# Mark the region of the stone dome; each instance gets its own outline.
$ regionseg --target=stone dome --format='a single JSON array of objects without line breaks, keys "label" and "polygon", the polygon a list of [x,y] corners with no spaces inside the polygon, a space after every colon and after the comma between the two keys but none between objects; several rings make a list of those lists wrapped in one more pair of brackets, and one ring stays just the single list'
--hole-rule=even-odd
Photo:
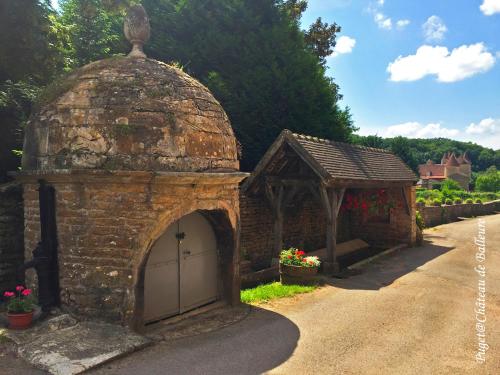
[{"label": "stone dome", "polygon": [[72,169],[130,170],[151,171],[233,171],[239,169],[236,141],[226,113],[207,88],[181,70],[155,60],[144,58],[116,57],[89,64],[77,70],[61,81],[50,86],[42,96],[39,108],[32,116],[26,127],[23,160],[23,170],[43,170],[50,171]]}]

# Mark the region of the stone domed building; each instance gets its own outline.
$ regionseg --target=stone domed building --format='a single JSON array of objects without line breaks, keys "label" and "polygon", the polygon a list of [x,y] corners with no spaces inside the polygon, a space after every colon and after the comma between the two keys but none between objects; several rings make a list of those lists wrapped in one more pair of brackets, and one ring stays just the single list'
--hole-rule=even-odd
[{"label": "stone domed building", "polygon": [[[112,58],[92,63],[79,69],[48,89],[39,108],[32,116],[26,128],[22,170],[18,177],[24,184],[25,214],[25,246],[27,258],[40,239],[52,253],[57,270],[61,305],[73,312],[119,322],[141,329],[144,324],[184,312],[217,300],[239,303],[239,200],[238,184],[247,175],[239,172],[236,140],[226,113],[207,88],[181,70],[143,56],[142,45],[149,36],[149,24],[142,6],[132,7],[126,20],[125,34],[134,46],[129,56]],[[53,193],[53,208],[45,208],[41,191],[50,186]],[[47,211],[55,217],[53,228],[47,230]],[[37,193],[40,181],[44,187]]]}]

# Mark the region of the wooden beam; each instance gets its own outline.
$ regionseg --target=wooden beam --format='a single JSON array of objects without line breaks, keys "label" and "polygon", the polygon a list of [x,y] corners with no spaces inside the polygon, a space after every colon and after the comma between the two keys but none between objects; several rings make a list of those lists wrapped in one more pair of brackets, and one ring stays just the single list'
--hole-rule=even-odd
[{"label": "wooden beam", "polygon": [[288,189],[287,193],[286,193],[284,198],[283,207],[287,206],[292,200],[296,195],[299,189],[299,187],[295,185],[294,185],[289,189]]},{"label": "wooden beam", "polygon": [[405,204],[406,213],[410,216],[411,216],[411,210],[409,204],[408,197],[406,193],[406,187],[402,187],[402,193]]},{"label": "wooden beam", "polygon": [[402,181],[372,180],[346,179],[344,178],[330,178],[326,183],[327,187],[346,188],[395,188],[404,186],[407,187],[415,185],[412,181],[404,180]]},{"label": "wooden beam", "polygon": [[338,194],[336,189],[331,189],[330,194],[332,218],[331,225],[331,233],[332,237],[331,242],[331,248],[330,253],[328,257],[329,261],[334,264],[336,263],[336,255],[337,241],[336,237],[337,233],[337,221],[338,205],[339,201],[338,200]]},{"label": "wooden beam", "polygon": [[338,214],[340,210],[340,209],[343,199],[346,188],[341,188],[339,189],[338,198],[337,209],[335,214],[338,218]]},{"label": "wooden beam", "polygon": [[331,223],[333,215],[332,214],[330,200],[328,194],[327,188],[322,183],[319,189],[319,190],[321,201],[327,217],[327,223]]},{"label": "wooden beam", "polygon": [[274,186],[283,185],[288,186],[307,187],[310,185],[317,184],[316,180],[311,179],[306,177],[307,178],[282,178],[278,176],[267,176],[266,179],[266,183]]},{"label": "wooden beam", "polygon": [[282,185],[277,186],[277,191],[276,192],[271,184],[266,183],[265,188],[267,197],[271,206],[272,211],[273,215],[273,257],[278,256],[282,249],[283,225],[283,214],[284,192],[284,186]]}]

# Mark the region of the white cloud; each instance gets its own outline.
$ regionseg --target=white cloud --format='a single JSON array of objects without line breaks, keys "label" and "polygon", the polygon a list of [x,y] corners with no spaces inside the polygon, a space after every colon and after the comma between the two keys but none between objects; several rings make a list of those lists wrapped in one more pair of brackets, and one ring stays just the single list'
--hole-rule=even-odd
[{"label": "white cloud", "polygon": [[340,54],[346,54],[351,53],[356,43],[356,39],[346,36],[341,36],[337,41],[332,56],[336,56]]},{"label": "white cloud", "polygon": [[424,125],[418,122],[408,122],[404,123],[390,126],[384,131],[384,136],[388,137],[392,137],[400,135],[411,138],[419,138],[454,137],[459,134],[459,129],[450,129],[442,127],[440,123],[431,123]]},{"label": "white cloud", "polygon": [[488,16],[492,15],[496,13],[500,13],[500,0],[484,0],[480,7],[480,9],[484,14]]},{"label": "white cloud", "polygon": [[500,136],[500,119],[486,118],[482,120],[477,124],[472,123],[467,127],[466,132],[467,134],[488,135],[496,135]]},{"label": "white cloud", "polygon": [[383,0],[378,0],[374,3],[372,2],[367,8],[366,10],[373,15],[373,18],[378,27],[385,30],[392,30],[394,25],[396,25],[398,29],[402,29],[406,27],[410,22],[409,20],[405,19],[398,20],[394,22],[390,17],[383,13],[382,9],[384,5],[385,1]]},{"label": "white cloud", "polygon": [[496,59],[486,48],[482,42],[470,45],[463,45],[449,52],[448,48],[440,46],[434,46],[424,45],[418,48],[414,55],[400,56],[388,65],[387,70],[390,74],[390,81],[413,81],[421,79],[429,75],[435,75],[440,82],[456,82],[480,73],[486,72],[494,66]]},{"label": "white cloud", "polygon": [[404,28],[408,25],[410,24],[410,20],[406,19],[401,19],[403,20],[398,20],[396,23],[396,24],[399,29],[403,29]]},{"label": "white cloud", "polygon": [[454,139],[467,142],[472,142],[495,149],[500,149],[500,118],[486,118],[477,123],[471,123],[465,130],[452,127],[446,127],[440,122],[424,124],[416,121],[403,123],[390,126],[382,129],[376,128],[361,127],[358,134],[363,135],[371,135],[376,134],[383,137],[389,137],[402,136],[410,138],[437,138],[441,137]]},{"label": "white cloud", "polygon": [[380,28],[388,30],[392,29],[392,20],[382,13],[381,12],[377,12],[374,16],[374,19],[378,26]]},{"label": "white cloud", "polygon": [[430,42],[433,41],[440,41],[444,39],[444,35],[447,31],[447,28],[441,18],[435,15],[431,15],[427,20],[422,26],[424,33],[425,39]]}]

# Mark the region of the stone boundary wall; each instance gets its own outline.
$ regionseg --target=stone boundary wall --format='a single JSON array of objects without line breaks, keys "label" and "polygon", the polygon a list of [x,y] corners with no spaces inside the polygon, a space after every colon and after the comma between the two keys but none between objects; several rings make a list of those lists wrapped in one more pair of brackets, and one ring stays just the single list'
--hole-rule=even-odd
[{"label": "stone boundary wall", "polygon": [[14,183],[0,185],[0,293],[0,299],[2,299],[3,291],[14,288],[16,283],[17,270],[24,260],[24,220],[23,209],[22,186]]},{"label": "stone boundary wall", "polygon": [[469,204],[446,205],[438,206],[417,206],[417,210],[419,210],[424,220],[426,227],[431,227],[455,221],[457,221],[459,217],[471,217],[491,214],[500,211],[500,200],[489,202],[482,204],[475,203]]}]

